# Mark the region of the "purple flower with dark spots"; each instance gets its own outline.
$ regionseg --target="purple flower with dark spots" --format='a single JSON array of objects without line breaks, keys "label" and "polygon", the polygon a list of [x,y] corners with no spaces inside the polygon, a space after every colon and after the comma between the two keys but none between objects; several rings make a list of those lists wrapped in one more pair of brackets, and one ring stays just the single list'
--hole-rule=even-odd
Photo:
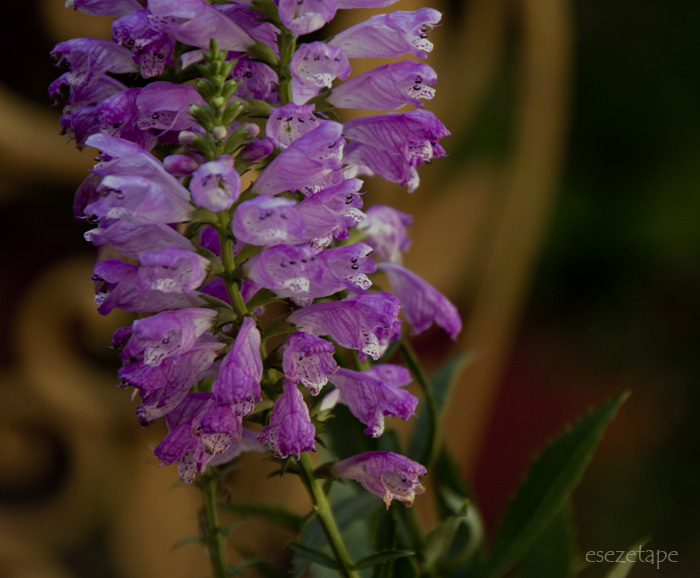
[{"label": "purple flower with dark spots", "polygon": [[210,261],[194,252],[176,247],[172,247],[158,251],[139,253],[140,265],[136,278],[136,284],[143,291],[154,290],[170,294],[187,294],[193,291],[201,285],[206,277]]},{"label": "purple flower with dark spots", "polygon": [[216,317],[216,312],[210,309],[196,308],[187,308],[164,312],[134,321],[131,328],[131,336],[127,344],[123,347],[121,356],[127,359],[131,358],[142,359],[146,365],[158,365],[166,358],[182,354],[193,347],[201,335],[211,327]]},{"label": "purple flower with dark spots", "polygon": [[404,420],[408,420],[414,413],[418,402],[417,398],[402,388],[410,382],[410,375],[406,369],[400,366],[392,366],[391,370],[383,372],[369,370],[360,372],[339,368],[330,380],[340,390],[339,401],[348,406],[352,414],[368,427],[363,432],[375,438],[380,436],[384,430],[384,417],[389,416],[397,416]]},{"label": "purple flower with dark spots", "polygon": [[258,435],[258,440],[268,446],[277,458],[285,458],[291,455],[296,455],[299,459],[301,452],[315,451],[315,428],[310,419],[308,407],[304,401],[302,393],[292,381],[285,381],[283,394],[275,401],[268,425],[262,429]]},{"label": "purple flower with dark spots", "polygon": [[300,330],[320,336],[328,336],[345,348],[358,350],[360,359],[365,360],[367,355],[377,361],[386,350],[390,342],[398,338],[400,334],[400,322],[398,318],[400,308],[398,299],[389,292],[362,294],[339,301],[332,301],[313,304],[292,312],[287,320],[297,326]]},{"label": "purple flower with dark spots", "polygon": [[189,186],[193,200],[196,205],[207,209],[216,212],[228,209],[238,200],[241,190],[241,179],[235,169],[224,162],[216,160],[202,164],[193,174]]},{"label": "purple flower with dark spots", "polygon": [[297,332],[290,335],[282,346],[283,356],[283,368],[286,379],[294,383],[302,383],[312,395],[316,396],[327,382],[329,377],[335,373],[338,367],[333,356],[335,350],[333,345],[328,341],[308,333]]},{"label": "purple flower with dark spots", "polygon": [[351,72],[351,67],[347,58],[339,47],[331,46],[324,42],[317,41],[303,44],[295,51],[290,63],[290,68],[293,78],[292,87],[294,103],[303,103],[320,92],[324,88],[331,88],[334,79],[346,80]]},{"label": "purple flower with dark spots", "polygon": [[404,113],[389,113],[358,118],[345,122],[343,134],[349,141],[345,150],[344,161],[359,174],[372,175],[376,174],[391,182],[396,182],[413,192],[420,182],[416,168],[423,163],[445,155],[445,150],[437,143],[440,139],[450,134],[444,126],[431,112],[423,110],[414,110]]},{"label": "purple flower with dark spots", "polygon": [[130,51],[108,40],[97,38],[77,38],[58,43],[50,53],[57,60],[56,64],[60,66],[66,63],[69,68],[69,72],[64,78],[65,82],[71,86],[85,85],[107,73],[122,74],[130,72],[135,72],[139,69],[132,59]]},{"label": "purple flower with dark spots", "polygon": [[319,123],[319,119],[313,114],[314,109],[314,105],[297,105],[292,102],[279,108],[271,110],[265,129],[265,134],[275,147],[285,149],[296,139],[305,134],[318,127]]},{"label": "purple flower with dark spots", "polygon": [[399,0],[336,0],[339,9],[365,8],[380,7],[385,7],[395,3]]},{"label": "purple flower with dark spots", "polygon": [[96,105],[95,110],[99,119],[99,128],[93,132],[100,132],[132,142],[145,150],[151,150],[157,141],[157,137],[138,127],[137,122],[139,115],[138,109],[136,104],[138,96],[142,90],[141,88],[133,88],[115,94],[101,101]]},{"label": "purple flower with dark spots", "polygon": [[337,34],[329,42],[330,46],[339,46],[348,58],[365,58],[369,57],[394,58],[409,53],[420,58],[425,58],[427,53],[432,50],[433,45],[427,38],[427,33],[441,21],[441,12],[431,8],[422,8],[413,12],[397,11],[386,14],[378,14]]},{"label": "purple flower with dark spots", "polygon": [[436,90],[430,87],[437,82],[437,76],[434,70],[426,64],[409,61],[402,61],[384,65],[354,77],[335,87],[329,95],[328,100],[332,105],[341,108],[350,108],[368,110],[397,110],[408,103],[420,109],[424,106],[420,99],[432,99]]},{"label": "purple flower with dark spots", "polygon": [[254,401],[261,401],[260,392],[260,383],[262,376],[263,368],[260,350],[261,338],[255,322],[252,317],[245,317],[231,350],[222,361],[219,375],[212,385],[212,391],[219,402],[229,404],[250,403]]},{"label": "purple flower with dark spots", "polygon": [[230,51],[245,51],[253,42],[252,38],[236,23],[204,0],[179,0],[174,3],[170,0],[148,0],[148,5],[151,15],[149,19],[152,26],[162,32],[170,34],[177,40],[187,45],[208,49],[211,37],[215,39],[220,49]]},{"label": "purple flower with dark spots", "polygon": [[175,40],[170,36],[153,28],[149,21],[150,10],[135,10],[112,23],[112,38],[118,44],[131,50],[134,62],[140,66],[141,75],[145,78],[150,78],[162,74],[166,66],[171,66],[175,63],[172,58],[175,46]]},{"label": "purple flower with dark spots", "polygon": [[282,197],[275,197],[259,196],[247,201],[242,202],[236,209],[232,223],[233,235],[242,242],[259,246],[269,246],[281,243],[293,243],[298,241],[304,233],[305,225],[302,217],[298,210],[296,201]]},{"label": "purple flower with dark spots", "polygon": [[215,396],[210,398],[192,422],[192,431],[197,439],[193,457],[200,470],[215,456],[226,451],[231,444],[241,440],[243,431],[242,419],[244,415],[236,406],[219,402]]},{"label": "purple flower with dark spots", "polygon": [[385,272],[391,284],[393,291],[401,302],[403,315],[412,326],[412,334],[416,335],[428,329],[434,322],[445,330],[451,338],[455,339],[461,330],[462,324],[460,316],[455,306],[443,295],[419,276],[399,265],[391,263],[380,263],[379,268]]},{"label": "purple flower with dark spots", "polygon": [[343,124],[331,121],[324,121],[316,128],[293,141],[289,146],[270,162],[253,184],[253,193],[271,195],[287,191],[301,190],[306,196],[344,180],[342,173],[344,139],[342,138]]},{"label": "purple flower with dark spots", "polygon": [[169,131],[179,131],[191,129],[196,123],[189,114],[191,104],[204,104],[203,99],[195,89],[189,85],[175,84],[163,81],[157,81],[148,84],[143,88],[136,99],[136,106],[139,113],[135,124],[142,130],[151,130],[162,134]]},{"label": "purple flower with dark spots", "polygon": [[96,246],[108,244],[125,257],[136,258],[144,251],[156,251],[173,247],[177,247],[188,250],[194,250],[194,246],[188,239],[166,224],[158,223],[142,224],[120,219],[105,228],[99,227],[88,231],[83,235],[86,240]]},{"label": "purple flower with dark spots", "polygon": [[277,91],[278,78],[274,70],[264,63],[243,55],[238,58],[231,75],[233,79],[238,80],[241,84],[237,91],[237,95],[244,98],[252,98],[269,102],[274,105],[279,104],[279,97]]},{"label": "purple flower with dark spots", "polygon": [[388,509],[393,499],[398,500],[410,507],[413,503],[416,495],[424,493],[424,488],[419,479],[428,472],[424,466],[404,456],[391,452],[373,451],[357,455],[333,464],[333,471],[337,476],[356,480],[367,490],[383,499]]},{"label": "purple flower with dark spots", "polygon": [[411,241],[407,234],[407,230],[413,223],[412,216],[386,205],[374,205],[365,211],[366,219],[361,222],[358,227],[364,234],[363,240],[372,247],[377,260],[387,262],[401,264],[403,255],[410,247]]},{"label": "purple flower with dark spots", "polygon": [[79,10],[87,14],[94,15],[114,16],[118,17],[126,15],[133,11],[144,8],[138,0],[66,0],[65,7],[73,6],[74,10]]},{"label": "purple flower with dark spots", "polygon": [[284,26],[290,30],[296,36],[308,34],[321,28],[333,19],[337,9],[336,0],[279,0],[279,15]]}]

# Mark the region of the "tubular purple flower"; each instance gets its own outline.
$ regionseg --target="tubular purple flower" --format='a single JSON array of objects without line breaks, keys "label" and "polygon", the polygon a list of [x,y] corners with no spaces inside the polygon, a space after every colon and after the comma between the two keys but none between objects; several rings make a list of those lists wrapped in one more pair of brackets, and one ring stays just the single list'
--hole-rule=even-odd
[{"label": "tubular purple flower", "polygon": [[287,148],[294,140],[318,127],[319,123],[319,119],[313,114],[314,109],[314,105],[297,105],[292,102],[279,108],[271,110],[265,129],[266,137],[272,142],[275,147],[283,149]]},{"label": "tubular purple flower", "polygon": [[367,355],[377,361],[386,350],[390,342],[398,338],[400,333],[399,310],[399,301],[393,294],[383,292],[379,293],[364,294],[338,301],[317,303],[292,312],[287,319],[301,330],[319,336],[329,336],[341,346],[350,349],[357,349],[360,359],[365,360]]},{"label": "tubular purple flower", "polygon": [[175,84],[163,81],[157,81],[148,84],[141,90],[136,99],[136,106],[138,110],[138,117],[135,124],[142,130],[147,130],[151,129],[159,132],[190,130],[196,123],[189,114],[191,104],[204,104],[203,99],[193,87],[189,85]]},{"label": "tubular purple flower", "polygon": [[411,226],[413,222],[412,216],[386,205],[373,205],[366,210],[366,218],[359,224],[358,229],[364,233],[363,241],[372,247],[376,260],[381,261],[400,264],[402,260],[402,254],[408,250],[411,241],[407,234],[407,228]]},{"label": "tubular purple flower", "polygon": [[404,316],[413,327],[412,334],[416,335],[428,329],[434,322],[445,330],[451,338],[455,339],[461,330],[462,324],[459,313],[454,305],[443,295],[428,283],[417,275],[399,265],[390,263],[380,263],[379,268],[386,273],[394,292],[401,303]]},{"label": "tubular purple flower", "polygon": [[138,0],[66,0],[65,7],[73,6],[74,10],[79,10],[85,14],[96,15],[113,16],[120,17],[128,14],[133,11],[144,8]]},{"label": "tubular purple flower", "polygon": [[112,38],[118,44],[131,50],[134,62],[139,65],[142,77],[149,78],[162,74],[166,66],[172,66],[174,62],[172,57],[175,46],[175,40],[168,35],[153,28],[149,21],[150,10],[135,10],[112,23]]},{"label": "tubular purple flower", "polygon": [[433,44],[427,40],[427,32],[441,21],[441,12],[431,8],[422,8],[413,12],[400,11],[376,15],[339,33],[329,40],[329,45],[340,47],[348,58],[364,58],[371,57],[394,58],[410,53],[419,58],[425,58],[427,53],[432,50]]},{"label": "tubular purple flower", "polygon": [[450,134],[444,126],[431,112],[423,110],[414,110],[403,113],[389,113],[358,118],[345,122],[343,134],[349,141],[345,149],[344,161],[359,174],[378,175],[391,182],[397,182],[412,192],[418,187],[419,179],[416,167],[423,163],[445,155],[445,150],[436,142]]},{"label": "tubular purple flower", "polygon": [[331,121],[324,121],[316,128],[293,141],[288,148],[284,150],[270,162],[253,184],[253,192],[257,194],[273,195],[285,191],[302,191],[306,196],[343,180],[342,169],[343,148],[346,141],[342,138],[343,124]]},{"label": "tubular purple flower", "polygon": [[347,405],[353,415],[368,427],[363,432],[375,438],[379,437],[384,431],[384,420],[385,416],[399,417],[404,420],[408,420],[414,413],[419,400],[402,388],[410,382],[410,375],[405,368],[398,366],[393,366],[391,370],[383,373],[379,371],[366,371],[360,372],[339,368],[330,380],[340,391],[339,401]]},{"label": "tubular purple flower", "polygon": [[205,49],[209,48],[210,39],[214,38],[221,50],[244,52],[253,43],[253,39],[240,27],[218,10],[204,0],[179,0],[174,3],[170,0],[148,0],[148,8],[151,13],[149,20],[152,26],[159,31],[170,34],[177,40],[187,45]]},{"label": "tubular purple flower", "polygon": [[337,107],[370,110],[396,110],[407,104],[411,104],[418,108],[423,108],[423,104],[419,99],[432,99],[436,90],[429,88],[437,82],[437,76],[434,70],[426,64],[409,61],[401,61],[384,65],[359,75],[339,85],[332,90],[328,98],[329,103]]},{"label": "tubular purple flower", "polygon": [[65,82],[71,86],[77,86],[84,85],[108,73],[120,74],[137,71],[138,67],[133,61],[130,51],[108,40],[97,38],[75,38],[56,44],[50,54],[56,59],[58,67],[66,62],[70,70],[64,78]]},{"label": "tubular purple flower", "polygon": [[118,253],[129,258],[138,258],[142,251],[156,251],[173,247],[177,247],[188,250],[193,251],[194,247],[190,241],[168,225],[160,223],[150,224],[133,223],[120,219],[105,228],[97,228],[87,231],[84,235],[84,239],[96,246],[107,244],[111,245]]},{"label": "tubular purple flower", "polygon": [[216,317],[216,312],[210,309],[194,308],[186,308],[173,311],[168,311],[134,321],[131,328],[132,333],[120,356],[126,359],[132,358],[142,359],[146,365],[158,365],[166,358],[181,354],[191,349],[202,334],[212,326]]},{"label": "tubular purple flower", "polygon": [[187,294],[193,291],[201,285],[206,277],[210,261],[194,252],[176,247],[171,247],[158,251],[140,253],[139,257],[141,265],[136,276],[135,281],[138,288],[143,291],[154,290],[166,293]]},{"label": "tubular purple flower", "polygon": [[409,507],[414,503],[415,495],[424,493],[424,488],[418,478],[427,474],[427,470],[424,466],[401,455],[391,452],[374,451],[357,455],[334,464],[333,471],[338,476],[356,480],[367,490],[383,499],[388,509],[393,499],[397,499]]},{"label": "tubular purple flower", "polygon": [[303,103],[320,92],[324,88],[331,88],[334,79],[338,78],[344,80],[350,75],[351,71],[350,63],[339,47],[330,46],[324,42],[317,41],[303,44],[297,48],[290,62],[290,68],[293,78],[292,87],[294,103]]},{"label": "tubular purple flower", "polygon": [[240,56],[237,61],[231,74],[231,78],[238,80],[241,84],[236,93],[239,97],[246,98],[252,98],[266,101],[273,105],[279,105],[279,96],[277,90],[278,79],[275,71],[266,64],[252,59],[247,56]]},{"label": "tubular purple flower", "polygon": [[93,129],[92,133],[100,132],[124,139],[134,143],[144,150],[151,150],[157,141],[157,137],[138,127],[137,122],[140,115],[136,104],[141,88],[133,88],[118,93],[106,98],[97,104],[95,108],[99,121],[99,125]]},{"label": "tubular purple flower", "polygon": [[238,200],[241,192],[241,179],[235,169],[222,161],[211,161],[201,165],[193,174],[189,186],[195,205],[216,212],[228,209]]},{"label": "tubular purple flower", "polygon": [[285,458],[291,455],[296,455],[299,460],[301,452],[315,451],[315,428],[311,422],[308,409],[301,392],[293,382],[285,381],[283,394],[275,401],[268,425],[261,430],[257,437],[260,442],[268,445],[277,458]]},{"label": "tubular purple flower", "polygon": [[261,246],[269,246],[281,243],[294,243],[303,235],[305,226],[303,219],[296,206],[296,201],[282,197],[275,197],[259,196],[247,201],[242,202],[236,209],[232,223],[232,230],[235,238],[245,243]]},{"label": "tubular purple flower", "polygon": [[253,401],[261,401],[260,392],[260,382],[262,378],[263,368],[260,352],[261,336],[252,317],[245,317],[238,333],[232,349],[224,358],[222,362],[219,375],[212,385],[212,391],[219,402],[229,404],[249,403]]},{"label": "tubular purple flower", "polygon": [[283,356],[283,369],[286,379],[294,383],[302,383],[313,396],[317,396],[330,377],[339,369],[333,357],[335,351],[334,347],[329,341],[307,333],[297,332],[290,335],[282,346]]},{"label": "tubular purple flower", "polygon": [[279,0],[278,5],[280,18],[285,27],[289,29],[296,36],[304,35],[319,29],[334,18],[337,9],[336,0]]}]

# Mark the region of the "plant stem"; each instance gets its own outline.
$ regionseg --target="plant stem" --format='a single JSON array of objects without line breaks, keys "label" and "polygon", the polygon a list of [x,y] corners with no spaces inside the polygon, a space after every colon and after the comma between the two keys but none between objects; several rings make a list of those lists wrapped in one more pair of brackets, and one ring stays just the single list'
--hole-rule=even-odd
[{"label": "plant stem", "polygon": [[224,532],[220,525],[216,501],[217,497],[219,480],[216,472],[209,467],[202,475],[199,487],[202,497],[204,518],[203,522],[204,540],[212,571],[213,578],[227,578],[227,565],[225,553]]},{"label": "plant stem", "polygon": [[305,484],[312,500],[314,509],[318,517],[338,565],[340,574],[345,578],[359,578],[359,573],[355,570],[336,523],[325,493],[319,481],[315,476],[312,462],[308,452],[303,452],[299,461],[301,477]]},{"label": "plant stem", "polygon": [[231,280],[232,275],[235,267],[235,261],[231,241],[228,237],[226,230],[230,221],[227,217],[224,211],[218,213],[219,223],[217,229],[221,250],[221,257],[225,272],[223,276],[224,281],[233,309],[238,316],[242,317],[248,313],[248,311],[237,284]]}]

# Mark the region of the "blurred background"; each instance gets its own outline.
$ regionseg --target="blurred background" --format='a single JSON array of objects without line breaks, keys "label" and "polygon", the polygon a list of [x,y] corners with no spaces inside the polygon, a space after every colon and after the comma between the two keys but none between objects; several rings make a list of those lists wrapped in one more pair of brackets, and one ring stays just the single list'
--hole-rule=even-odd
[{"label": "blurred background", "polygon": [[[700,502],[697,498],[700,346],[697,324],[700,319],[700,78],[698,74],[700,5],[694,1],[610,0],[434,0],[428,4],[444,11],[443,25],[429,36],[436,46],[428,61],[439,74],[436,98],[428,105],[453,133],[443,143],[451,157],[421,168],[421,186],[412,196],[392,185],[369,181],[366,202],[388,202],[416,217],[407,265],[449,296],[464,314],[465,330],[456,344],[433,330],[414,341],[431,369],[455,351],[473,350],[473,360],[460,377],[446,421],[447,441],[492,533],[534,452],[585,410],[627,389],[633,393],[607,432],[573,498],[579,550],[620,550],[649,535],[648,548],[678,552],[678,563],[661,566],[663,577],[688,577],[700,568]],[[117,362],[107,347],[112,330],[130,321],[120,316],[99,317],[92,302],[93,248],[81,239],[85,228],[72,220],[72,196],[93,161],[89,149],[79,154],[58,129],[59,109],[51,108],[46,86],[60,74],[47,55],[56,42],[77,36],[108,36],[109,20],[68,11],[60,0],[25,0],[0,22],[4,60],[0,70],[0,236],[3,264],[0,293],[0,577],[118,578],[202,575],[202,553],[193,545],[170,551],[172,543],[196,531],[197,492],[175,487],[174,468],[159,468],[150,451],[164,431],[138,429],[127,393],[114,387]],[[258,488],[258,466],[240,468],[235,483],[244,497],[267,491],[287,502],[296,500],[297,490],[285,481]],[[639,563],[631,576],[656,576],[659,570]],[[349,10],[333,26],[341,29],[360,16]],[[264,530],[248,539],[285,540]],[[404,0],[391,9],[414,9],[423,3]]]}]

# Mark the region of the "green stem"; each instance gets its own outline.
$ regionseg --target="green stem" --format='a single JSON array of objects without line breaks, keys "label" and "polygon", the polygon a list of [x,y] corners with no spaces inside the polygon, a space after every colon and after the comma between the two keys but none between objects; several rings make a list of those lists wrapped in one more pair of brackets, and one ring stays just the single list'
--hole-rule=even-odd
[{"label": "green stem", "polygon": [[227,228],[230,221],[225,211],[217,213],[219,221],[217,229],[221,250],[221,257],[225,272],[223,276],[224,282],[234,310],[239,317],[245,316],[248,311],[237,284],[232,279],[233,272],[235,268],[235,261],[232,244],[227,234]]},{"label": "green stem", "polygon": [[203,501],[204,529],[204,540],[212,571],[213,578],[227,578],[227,565],[225,553],[224,532],[220,525],[218,511],[216,503],[219,481],[215,471],[209,468],[203,474],[199,487]]},{"label": "green stem", "polygon": [[339,567],[340,574],[345,578],[359,578],[359,574],[355,569],[334,518],[328,501],[321,484],[314,474],[314,467],[308,452],[303,452],[299,461],[301,477],[305,484],[312,500],[314,509],[317,515]]}]

